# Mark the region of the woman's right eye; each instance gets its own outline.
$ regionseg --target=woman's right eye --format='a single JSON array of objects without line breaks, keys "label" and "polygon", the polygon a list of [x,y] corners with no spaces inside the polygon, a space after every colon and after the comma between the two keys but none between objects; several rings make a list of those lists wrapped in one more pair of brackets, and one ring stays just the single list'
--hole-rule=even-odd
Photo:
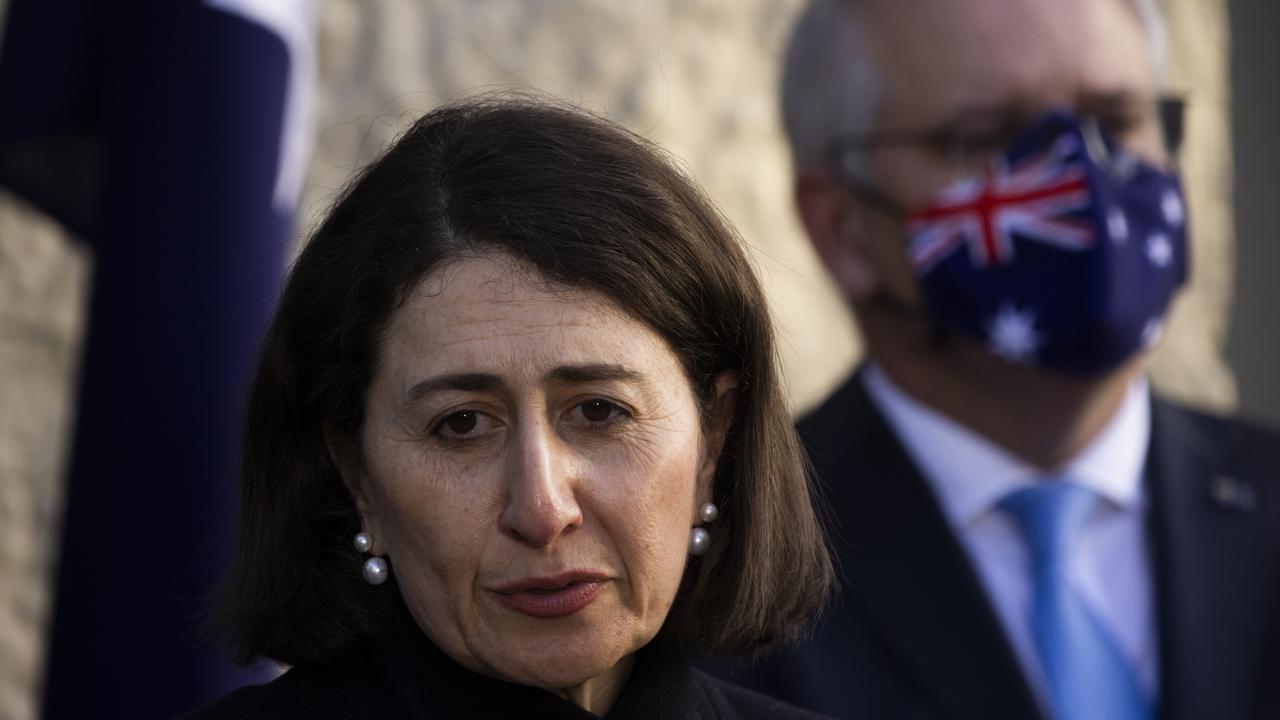
[{"label": "woman's right eye", "polygon": [[464,439],[482,434],[488,425],[492,425],[493,421],[487,414],[474,410],[459,410],[450,413],[441,419],[434,428],[433,434],[449,439]]}]

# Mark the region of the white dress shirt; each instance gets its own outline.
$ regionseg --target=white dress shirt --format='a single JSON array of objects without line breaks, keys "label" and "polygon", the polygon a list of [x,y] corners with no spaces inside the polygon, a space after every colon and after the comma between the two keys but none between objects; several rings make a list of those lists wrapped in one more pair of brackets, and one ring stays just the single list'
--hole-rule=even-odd
[{"label": "white dress shirt", "polygon": [[[1032,586],[1029,551],[1014,520],[998,508],[998,503],[1010,493],[1034,483],[1046,474],[1012,456],[998,446],[904,393],[875,364],[867,365],[864,385],[932,489],[952,528],[973,563],[1027,678],[1042,701],[1047,697],[1045,676],[1035,643],[1032,625]],[[1143,523],[1146,502],[1142,479],[1150,431],[1149,389],[1144,377],[1131,384],[1120,407],[1099,434],[1061,470],[1054,473],[1093,490],[1102,498],[1084,524],[1070,558],[1069,577],[1085,603],[1107,629],[1126,658],[1149,702],[1158,692],[1158,652],[1149,550]]]}]

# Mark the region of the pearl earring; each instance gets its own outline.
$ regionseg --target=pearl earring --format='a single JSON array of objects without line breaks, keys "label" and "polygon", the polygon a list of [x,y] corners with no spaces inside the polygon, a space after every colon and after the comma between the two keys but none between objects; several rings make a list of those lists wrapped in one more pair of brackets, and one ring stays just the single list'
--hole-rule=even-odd
[{"label": "pearl earring", "polygon": [[363,576],[366,582],[376,586],[385,583],[389,574],[387,565],[384,559],[380,557],[370,557],[365,562],[363,566]]},{"label": "pearl earring", "polygon": [[[692,527],[689,546],[689,553],[694,556],[704,554],[709,547],[711,539],[709,531],[702,527]],[[712,523],[718,516],[718,507],[712,503],[706,503],[699,508],[699,516],[703,523]]]},{"label": "pearl earring", "polygon": [[[374,556],[366,559],[363,566],[362,573],[366,582],[376,586],[385,583],[389,575],[388,567],[384,558]],[[369,552],[373,545],[371,536],[365,532],[360,532],[354,538],[354,546],[357,551],[363,553]]]}]

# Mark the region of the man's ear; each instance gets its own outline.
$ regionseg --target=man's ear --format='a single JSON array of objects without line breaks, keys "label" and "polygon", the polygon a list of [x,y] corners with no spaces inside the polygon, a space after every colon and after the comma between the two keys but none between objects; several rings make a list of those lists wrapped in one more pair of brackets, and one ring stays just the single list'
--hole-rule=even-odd
[{"label": "man's ear", "polygon": [[715,398],[704,422],[704,458],[697,477],[696,502],[697,507],[709,502],[714,502],[713,486],[718,461],[722,453],[726,438],[735,416],[738,380],[737,373],[733,371],[724,371],[715,378]]},{"label": "man's ear", "polygon": [[795,185],[795,201],[797,212],[815,250],[845,296],[856,304],[870,297],[876,292],[880,279],[867,251],[866,211],[840,184],[830,171],[818,166],[798,170]]},{"label": "man's ear", "polygon": [[381,535],[377,526],[375,508],[369,492],[369,484],[365,473],[360,451],[355,442],[331,428],[325,431],[325,444],[331,462],[337,470],[357,509],[362,531],[370,534],[374,544],[371,550],[371,554],[383,554]]}]

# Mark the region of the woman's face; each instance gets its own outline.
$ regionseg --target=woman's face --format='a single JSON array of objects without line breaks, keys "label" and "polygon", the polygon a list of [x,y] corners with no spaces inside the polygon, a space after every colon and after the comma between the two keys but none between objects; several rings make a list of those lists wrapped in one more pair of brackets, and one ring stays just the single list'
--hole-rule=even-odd
[{"label": "woman's face", "polygon": [[[425,278],[392,318],[384,338],[381,362],[368,393],[361,462],[342,464],[377,554],[385,554],[408,606],[425,633],[461,665],[501,679],[563,691],[593,680],[616,678],[630,665],[620,662],[655,636],[667,615],[682,577],[696,507],[711,500],[711,483],[723,429],[717,421],[705,437],[693,392],[676,356],[661,337],[598,294],[550,284],[511,256],[497,253],[451,263]],[[727,405],[732,377],[721,377],[721,407]]]}]

